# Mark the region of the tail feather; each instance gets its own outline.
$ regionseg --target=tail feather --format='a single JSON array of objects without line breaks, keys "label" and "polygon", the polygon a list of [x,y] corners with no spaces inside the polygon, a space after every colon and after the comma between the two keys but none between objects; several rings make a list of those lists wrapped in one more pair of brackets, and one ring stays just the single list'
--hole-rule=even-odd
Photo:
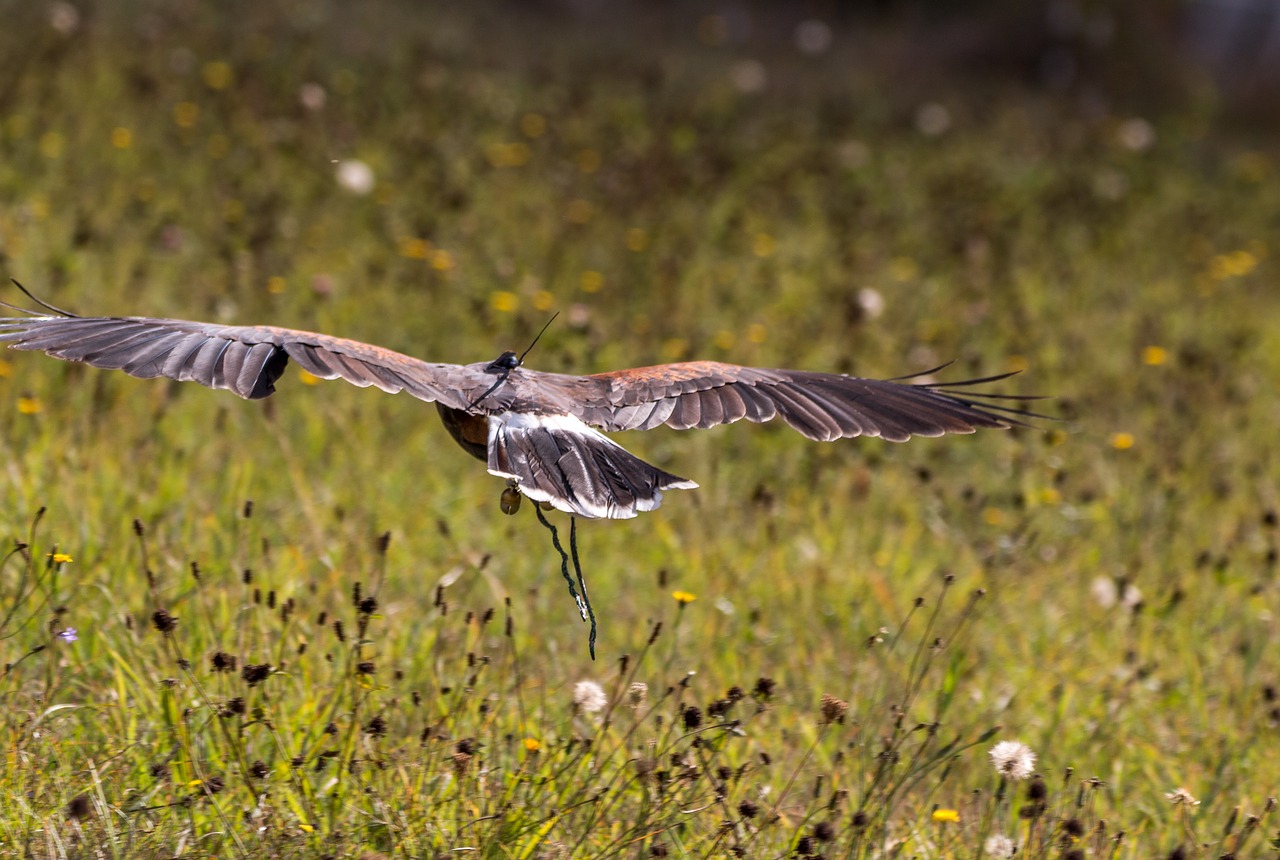
[{"label": "tail feather", "polygon": [[488,468],[490,473],[516,481],[520,492],[536,501],[547,501],[557,509],[587,518],[630,518],[660,506],[665,489],[695,489],[695,483],[647,464],[573,416],[545,416],[510,413],[490,417]]}]

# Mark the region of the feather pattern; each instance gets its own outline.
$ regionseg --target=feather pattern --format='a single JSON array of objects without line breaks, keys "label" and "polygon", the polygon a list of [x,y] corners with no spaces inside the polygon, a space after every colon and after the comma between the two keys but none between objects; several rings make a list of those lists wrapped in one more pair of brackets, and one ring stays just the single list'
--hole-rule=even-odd
[{"label": "feather pattern", "polygon": [[523,494],[537,501],[547,501],[557,509],[588,518],[630,518],[659,506],[665,489],[694,489],[697,484],[647,464],[573,416],[531,416],[521,413],[504,413],[490,417],[488,472],[515,482]]}]

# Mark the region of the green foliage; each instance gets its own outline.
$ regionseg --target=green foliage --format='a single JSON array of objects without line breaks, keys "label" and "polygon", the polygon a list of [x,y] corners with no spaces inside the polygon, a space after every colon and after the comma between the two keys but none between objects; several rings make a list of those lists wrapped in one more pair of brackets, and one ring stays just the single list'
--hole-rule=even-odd
[{"label": "green foliage", "polygon": [[[547,535],[530,514],[499,515],[500,483],[453,446],[423,403],[286,374],[279,396],[260,402],[8,352],[0,365],[0,525],[18,546],[0,564],[0,851],[7,856],[429,856],[472,849],[486,857],[993,856],[1006,836],[1027,856],[1245,856],[1274,844],[1276,688],[1277,402],[1280,303],[1268,250],[1280,212],[1273,154],[1213,126],[1205,103],[1135,119],[975,78],[932,96],[951,117],[942,134],[922,134],[889,73],[855,56],[799,57],[787,44],[703,44],[699,22],[666,17],[560,27],[500,6],[448,12],[404,4],[137,4],[93,8],[68,27],[64,5],[9,4],[0,44],[0,245],[5,271],[51,302],[85,314],[143,314],[322,329],[438,361],[471,362],[524,346],[555,309],[563,312],[528,361],[539,369],[582,372],[694,357],[891,376],[957,359],[955,377],[1029,368],[1007,390],[1057,395],[1044,428],[888,445],[871,439],[816,446],[772,425],[625,437],[629,449],[703,485],[632,521],[580,523],[581,553],[601,629],[595,664]],[[986,753],[1000,739],[1028,743],[1041,776],[1023,782],[996,774]],[[757,58],[769,74],[764,92],[735,87],[734,65]],[[335,178],[343,161],[367,164],[375,184],[363,194]],[[595,712],[583,680],[601,685],[607,704]]]}]

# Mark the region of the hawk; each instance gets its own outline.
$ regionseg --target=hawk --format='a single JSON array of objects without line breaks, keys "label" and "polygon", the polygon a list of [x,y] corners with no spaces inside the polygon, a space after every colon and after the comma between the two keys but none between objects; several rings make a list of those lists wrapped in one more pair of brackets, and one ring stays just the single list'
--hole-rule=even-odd
[{"label": "hawk", "polygon": [[434,402],[446,429],[464,450],[486,463],[489,473],[509,480],[503,508],[513,514],[520,495],[580,517],[623,519],[658,508],[666,490],[697,488],[697,484],[636,458],[602,432],[651,429],[663,425],[677,429],[707,428],[744,420],[760,423],[778,418],[807,438],[821,442],[868,435],[894,442],[1024,424],[1019,418],[1043,417],[1015,405],[1031,397],[978,392],[971,387],[1006,379],[1012,373],[946,383],[910,382],[935,371],[884,380],[810,371],[756,368],[711,361],[694,361],[584,375],[543,372],[523,367],[523,357],[509,350],[493,360],[463,365],[427,362],[381,347],[334,336],[271,326],[239,326],[146,317],[81,317],[44,303],[19,286],[43,311],[35,312],[0,301],[1,306],[25,315],[0,317],[0,340],[15,349],[40,351],[57,358],[125,372],[136,377],[193,381],[252,400],[270,397],[291,360],[312,375]]}]

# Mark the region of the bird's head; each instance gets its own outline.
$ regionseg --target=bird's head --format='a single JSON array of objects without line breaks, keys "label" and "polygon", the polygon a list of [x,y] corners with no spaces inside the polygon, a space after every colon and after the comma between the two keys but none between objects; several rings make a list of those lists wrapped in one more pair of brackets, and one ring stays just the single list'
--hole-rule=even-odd
[{"label": "bird's head", "polygon": [[507,373],[516,368],[521,366],[522,362],[515,352],[509,350],[502,353],[498,358],[493,361],[485,368],[485,372],[490,373]]}]

